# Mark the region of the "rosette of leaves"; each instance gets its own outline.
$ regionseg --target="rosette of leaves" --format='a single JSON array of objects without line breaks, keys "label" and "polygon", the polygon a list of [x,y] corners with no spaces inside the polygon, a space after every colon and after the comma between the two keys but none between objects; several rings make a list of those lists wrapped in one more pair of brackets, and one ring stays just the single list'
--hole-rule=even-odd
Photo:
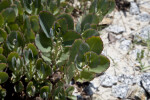
[{"label": "rosette of leaves", "polygon": [[12,83],[14,83],[20,80],[23,75],[23,71],[24,73],[23,68],[23,62],[20,56],[17,52],[12,52],[8,55],[7,60],[7,61],[9,69],[10,70],[13,72],[12,75],[11,80],[12,78]]},{"label": "rosette of leaves", "polygon": [[[39,96],[44,99],[59,100],[73,99],[73,100],[77,99],[71,95],[74,89],[72,86],[68,85],[73,78],[75,81],[84,82],[92,80],[96,75],[105,71],[109,66],[109,61],[107,57],[101,55],[103,48],[103,42],[99,36],[99,32],[97,31],[99,23],[102,19],[110,10],[106,9],[110,3],[107,2],[113,2],[113,0],[94,0],[94,3],[92,3],[89,13],[83,16],[81,22],[78,22],[75,26],[73,17],[70,15],[74,9],[67,0],[55,0],[57,1],[49,0],[1,0],[0,5],[0,98],[4,99],[8,99],[9,96],[21,96],[26,95],[26,99],[30,99]],[[9,91],[9,84],[12,91]],[[104,3],[107,7],[103,6]],[[97,2],[98,6],[96,4]]]},{"label": "rosette of leaves", "polygon": [[[4,83],[8,80],[9,76],[8,75],[5,71],[5,70],[7,67],[7,60],[5,56],[1,54],[0,55],[0,98],[4,99],[4,98],[6,95],[6,90],[2,87]],[[1,47],[1,49],[2,49],[2,48]],[[2,85],[2,86],[1,87],[1,85]]]},{"label": "rosette of leaves", "polygon": [[[83,26],[86,26],[86,23],[92,23],[97,21],[90,22],[89,19],[94,15],[89,15],[89,18],[86,19],[86,18],[82,20],[81,27],[82,33],[77,33],[79,32],[74,31],[74,23],[70,15],[66,14],[60,15],[57,19],[49,12],[41,12],[39,16],[40,23],[42,31],[44,32],[39,33],[36,38],[36,43],[37,47],[41,50],[43,56],[45,52],[50,54],[48,55],[44,55],[51,60],[51,64],[56,66],[52,66],[58,70],[62,67],[64,68],[66,76],[67,82],[71,81],[73,77],[77,80],[82,82],[89,81],[94,78],[97,73],[101,73],[105,71],[109,66],[109,60],[105,56],[101,55],[101,53],[103,49],[103,43],[99,35],[98,31],[95,30],[90,28],[83,28]],[[57,65],[57,59],[56,55],[60,55],[60,59],[58,60],[62,59],[62,61],[66,61],[64,66],[62,62],[61,66]],[[44,38],[45,35],[45,40],[47,39],[51,42],[47,43],[47,48],[45,45],[43,40],[39,38]],[[56,45],[58,49],[60,45],[60,53],[55,48]],[[67,54],[65,54],[63,50],[66,50]],[[74,76],[70,74],[75,73],[75,76]],[[66,22],[66,25],[61,24]],[[62,56],[66,59],[63,59],[61,57]],[[64,29],[68,29],[65,32]],[[60,29],[59,30],[59,31],[56,30]],[[45,19],[48,18],[50,19]]]},{"label": "rosette of leaves", "polygon": [[8,77],[8,74],[3,70],[7,68],[7,60],[5,56],[1,54],[0,55],[0,84],[1,84],[7,81]]},{"label": "rosette of leaves", "polygon": [[31,43],[30,43],[25,47],[23,53],[24,51],[23,55],[24,53],[23,57],[24,55],[24,67],[26,79],[26,81],[30,81],[33,77],[34,73],[35,75],[36,69],[35,63],[36,65],[36,61],[38,58],[38,51],[35,45]]},{"label": "rosette of leaves", "polygon": [[4,100],[4,98],[6,95],[6,90],[0,86],[0,98],[3,100]]},{"label": "rosette of leaves", "polygon": [[93,13],[97,15],[100,19],[101,22],[102,20],[106,14],[110,13],[111,12],[112,12],[115,7],[115,0],[93,0],[93,1],[90,7],[89,12],[89,13]]}]

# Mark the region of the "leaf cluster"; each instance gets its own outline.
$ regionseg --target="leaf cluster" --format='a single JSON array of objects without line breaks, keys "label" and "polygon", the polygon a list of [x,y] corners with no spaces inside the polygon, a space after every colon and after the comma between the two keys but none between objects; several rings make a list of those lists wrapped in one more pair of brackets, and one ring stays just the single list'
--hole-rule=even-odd
[{"label": "leaf cluster", "polygon": [[72,94],[74,87],[70,85],[72,79],[79,82],[84,82],[92,80],[96,75],[105,71],[106,71],[109,66],[110,62],[108,58],[101,54],[103,47],[103,43],[99,35],[98,29],[99,23],[107,13],[113,10],[113,6],[109,9],[106,7],[114,4],[114,0],[94,0],[89,10],[89,13],[83,16],[81,21],[74,23],[74,19],[71,15],[74,8],[70,5],[70,2],[63,0],[1,0],[0,5],[0,98],[4,99],[8,99],[9,97],[13,97],[12,94],[16,97],[26,99],[30,99],[34,98],[38,96],[46,100],[59,100],[74,99],[77,97],[72,96]]}]

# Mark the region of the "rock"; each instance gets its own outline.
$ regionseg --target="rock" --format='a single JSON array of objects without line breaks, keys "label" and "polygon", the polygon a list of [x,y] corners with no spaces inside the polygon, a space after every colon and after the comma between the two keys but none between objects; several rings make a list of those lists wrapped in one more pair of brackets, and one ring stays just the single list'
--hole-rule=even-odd
[{"label": "rock", "polygon": [[144,89],[138,85],[133,85],[135,86],[132,86],[130,95],[129,96],[130,99],[133,100],[147,100],[147,97],[146,97]]},{"label": "rock", "polygon": [[138,85],[140,86],[141,85],[140,80],[141,82],[141,75],[136,75],[134,78],[134,82]]},{"label": "rock", "polygon": [[108,39],[110,43],[116,42],[117,39],[116,38],[113,34],[109,33],[108,35]]},{"label": "rock", "polygon": [[136,61],[137,57],[138,52],[140,54],[141,53],[141,49],[136,49],[132,50],[129,54],[134,56],[133,57]]},{"label": "rock", "polygon": [[124,99],[128,96],[127,95],[129,89],[128,85],[124,84],[120,85],[112,86],[112,93],[115,97],[119,98]]},{"label": "rock", "polygon": [[125,28],[117,25],[111,25],[105,29],[109,32],[111,32],[115,34],[119,34],[125,32]]},{"label": "rock", "polygon": [[112,85],[117,84],[117,80],[118,81],[116,76],[113,76],[105,74],[105,75],[100,76],[100,82],[101,86],[107,87],[111,87]]},{"label": "rock", "polygon": [[141,33],[136,33],[134,40],[138,41],[139,42],[143,40],[145,41],[149,39],[150,31],[150,25],[147,26],[142,28],[140,32]]},{"label": "rock", "polygon": [[135,2],[130,2],[130,14],[135,15],[139,14],[140,12],[139,8]]},{"label": "rock", "polygon": [[128,75],[122,74],[118,76],[118,81],[128,85],[132,85],[135,84],[134,77],[132,75]]},{"label": "rock", "polygon": [[146,91],[150,94],[150,73],[145,73],[141,75],[141,80],[142,84]]},{"label": "rock", "polygon": [[142,13],[136,17],[136,20],[143,22],[149,22],[150,20],[150,14],[149,14],[145,12]]},{"label": "rock", "polygon": [[129,50],[131,43],[132,43],[131,40],[123,40],[120,45],[120,47],[121,49],[127,51],[125,50]]},{"label": "rock", "polygon": [[100,85],[100,78],[98,77],[99,78],[95,78],[91,81],[90,82],[93,88],[97,89]]},{"label": "rock", "polygon": [[92,84],[90,84],[84,88],[84,92],[88,95],[91,95],[89,96],[93,95],[94,92],[96,92],[96,89],[93,88]]},{"label": "rock", "polygon": [[150,25],[148,26],[147,26],[143,28],[142,29],[139,36],[142,38],[147,40],[148,38],[149,40],[150,29]]}]

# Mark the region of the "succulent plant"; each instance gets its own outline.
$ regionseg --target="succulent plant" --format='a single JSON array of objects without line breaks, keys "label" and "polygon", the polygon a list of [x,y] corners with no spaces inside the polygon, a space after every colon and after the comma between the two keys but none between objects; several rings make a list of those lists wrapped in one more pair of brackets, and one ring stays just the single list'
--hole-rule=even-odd
[{"label": "succulent plant", "polygon": [[[92,80],[96,75],[105,71],[108,69],[110,62],[108,58],[101,54],[103,47],[103,43],[99,35],[98,28],[99,23],[107,13],[111,12],[114,7],[114,0],[93,0],[90,8],[89,9],[89,13],[83,15],[82,19],[75,24],[74,19],[71,14],[74,9],[70,4],[69,0],[58,0],[54,1],[50,0],[1,0],[0,3],[0,98],[4,99],[13,98],[17,97],[17,99],[23,98],[24,99],[30,99],[34,98],[38,96],[46,100],[56,100],[77,99],[72,94],[74,87],[70,85],[72,79],[79,82],[84,82]],[[110,6],[110,9],[106,9]]]}]

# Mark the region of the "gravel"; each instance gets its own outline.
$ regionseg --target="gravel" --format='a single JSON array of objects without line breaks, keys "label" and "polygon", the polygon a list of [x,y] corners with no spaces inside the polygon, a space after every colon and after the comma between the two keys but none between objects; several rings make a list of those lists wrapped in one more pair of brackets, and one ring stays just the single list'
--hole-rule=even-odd
[{"label": "gravel", "polygon": [[113,76],[105,74],[104,76],[103,74],[100,78],[100,82],[101,86],[108,87],[110,87],[114,85],[115,84],[117,84],[117,80],[118,81],[116,76]]},{"label": "gravel", "polygon": [[121,85],[112,86],[112,93],[115,97],[123,99],[127,97],[127,94],[129,89],[128,85],[125,84],[121,84]]},{"label": "gravel", "polygon": [[131,40],[123,40],[120,45],[120,49],[124,50],[125,51],[129,50],[130,48],[131,43],[132,44]]},{"label": "gravel", "polygon": [[133,75],[128,75],[122,74],[118,76],[118,81],[128,85],[131,85],[135,84],[134,77]]},{"label": "gravel", "polygon": [[136,20],[143,22],[149,22],[150,20],[150,14],[149,14],[145,12],[142,13],[136,17]]},{"label": "gravel", "polygon": [[105,29],[109,32],[111,32],[117,35],[122,33],[125,32],[125,28],[121,26],[115,25],[111,25]]},{"label": "gravel", "polygon": [[140,10],[138,6],[135,2],[130,2],[130,14],[132,15],[136,15],[140,13]]}]

